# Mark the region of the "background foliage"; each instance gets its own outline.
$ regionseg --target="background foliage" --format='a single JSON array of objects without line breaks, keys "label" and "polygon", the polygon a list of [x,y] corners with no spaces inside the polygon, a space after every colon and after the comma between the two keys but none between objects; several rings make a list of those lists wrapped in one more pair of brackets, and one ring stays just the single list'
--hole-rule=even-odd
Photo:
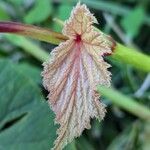
[{"label": "background foliage", "polygon": [[[37,49],[50,52],[54,46],[54,45],[14,36],[4,35],[0,34],[0,117],[0,150],[31,150],[35,149],[40,150],[46,150],[52,147],[53,142],[56,137],[56,125],[54,125],[54,115],[49,108],[46,101],[46,97],[47,93],[42,86],[40,72],[42,69],[41,61],[45,58],[40,59],[40,55],[37,54],[37,57],[33,57],[31,51]],[[113,91],[109,92],[109,96],[103,97],[102,99],[107,105],[107,113],[105,119],[100,124],[97,120],[92,120],[92,130],[85,130],[82,136],[71,143],[66,149],[73,150],[149,150],[150,144],[150,126],[149,122],[141,119],[142,117],[135,115],[136,113],[128,111],[128,107],[127,106],[126,111],[119,106],[114,105],[111,100],[116,93]],[[141,1],[137,0],[128,0],[124,1],[118,0],[82,0],[82,2],[86,3],[90,9],[95,14],[100,24],[96,26],[106,33],[114,37],[117,41],[138,49],[149,56],[150,53],[149,49],[150,45],[150,15],[149,0],[145,0]],[[34,24],[38,26],[50,28],[56,31],[61,31],[61,27],[53,19],[54,17],[64,20],[68,18],[71,10],[76,1],[74,0],[55,1],[49,0],[0,0],[0,20],[15,21],[21,22],[29,24]],[[112,72],[112,86],[116,88],[119,92],[124,93],[125,97],[118,97],[123,104],[128,97],[133,99],[141,105],[145,105],[150,109],[150,92],[149,88],[150,84],[150,75],[130,66],[114,60],[109,57],[104,58],[111,63],[113,67],[109,70]],[[136,112],[140,110],[132,110]]]}]

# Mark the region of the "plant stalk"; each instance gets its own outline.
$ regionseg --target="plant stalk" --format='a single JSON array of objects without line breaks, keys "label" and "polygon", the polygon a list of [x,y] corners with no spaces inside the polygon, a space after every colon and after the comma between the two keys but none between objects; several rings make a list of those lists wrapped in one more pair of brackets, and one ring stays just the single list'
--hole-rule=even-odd
[{"label": "plant stalk", "polygon": [[20,47],[26,52],[29,54],[30,54],[40,61],[43,62],[47,60],[48,60],[49,56],[49,55],[46,51],[36,44],[35,44],[30,40],[26,38],[19,36],[15,35],[11,35],[7,34],[6,33],[5,38],[15,45]]},{"label": "plant stalk", "polygon": [[146,72],[150,72],[150,56],[146,55],[142,53],[137,50],[130,48],[127,47],[122,45],[122,44],[117,43],[117,44],[112,55],[110,57],[115,60],[122,62],[126,64],[132,65],[133,67]]},{"label": "plant stalk", "polygon": [[108,99],[114,104],[121,108],[122,108],[127,111],[140,118],[145,120],[150,121],[150,109],[145,106],[141,104],[140,104],[134,100],[126,96],[115,90],[114,89],[102,86],[98,86],[98,88],[97,89],[100,94],[101,95],[107,98]]}]

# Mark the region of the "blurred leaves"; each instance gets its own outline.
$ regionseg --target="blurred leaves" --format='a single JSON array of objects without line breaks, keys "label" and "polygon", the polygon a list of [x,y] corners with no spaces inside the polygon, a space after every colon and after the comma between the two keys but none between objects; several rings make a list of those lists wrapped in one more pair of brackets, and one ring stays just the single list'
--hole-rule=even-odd
[{"label": "blurred leaves", "polygon": [[140,6],[138,6],[135,8],[129,13],[121,20],[121,24],[124,29],[126,33],[130,38],[134,38],[139,32],[140,29],[144,22],[144,16],[146,15],[145,12],[144,7]]},{"label": "blurred leaves", "polygon": [[140,137],[139,136],[140,140],[141,145],[142,143],[141,149],[144,150],[149,150],[150,146],[150,141],[149,143],[150,139],[150,122],[146,122],[148,123],[145,123],[142,129],[142,133],[139,135]]},{"label": "blurred leaves", "polygon": [[86,150],[84,149],[89,150],[94,150],[94,147],[88,142],[90,141],[86,141],[88,140],[83,137],[80,137],[80,138],[76,140],[78,149],[81,150]]},{"label": "blurred leaves", "polygon": [[[104,12],[108,12],[114,15],[125,16],[131,13],[132,13],[132,9],[126,5],[125,4],[121,4],[122,1],[121,0],[117,2],[117,1],[110,0],[106,1],[102,0],[82,0],[82,2],[87,4],[89,8],[90,7],[98,10],[100,10]],[[149,15],[145,15],[144,18],[143,17],[145,23],[150,24],[150,17]],[[129,0],[128,0],[127,4],[128,3],[132,5],[132,2]],[[139,4],[143,4],[145,2],[146,4],[146,1],[140,1],[142,2]],[[135,0],[135,3],[139,1],[137,0]],[[78,2],[78,0],[75,0],[73,1]],[[148,0],[147,0],[147,4],[148,4]]]},{"label": "blurred leaves", "polygon": [[144,125],[142,122],[138,121],[135,122],[124,130],[119,136],[117,136],[109,146],[107,149],[108,150],[149,150],[150,145],[148,141],[149,141],[150,135],[150,125],[147,121]]},{"label": "blurred leaves", "polygon": [[15,45],[20,47],[24,49],[23,50],[32,55],[36,58],[41,61],[44,61],[48,59],[48,53],[44,51],[45,50],[30,40],[27,39],[23,37],[12,35],[5,35],[6,39],[8,40]]},{"label": "blurred leaves", "polygon": [[0,5],[0,20],[10,20],[10,17],[6,10]]},{"label": "blurred leaves", "polygon": [[51,2],[50,0],[37,0],[34,7],[30,10],[24,18],[24,21],[27,23],[31,24],[38,23],[43,21],[49,17],[52,11],[52,7]]},{"label": "blurred leaves", "polygon": [[41,75],[41,69],[30,64],[26,63],[21,63],[18,65],[16,65],[16,67],[21,73],[25,74],[29,77],[36,83],[40,84],[41,82],[41,78],[40,73]]},{"label": "blurred leaves", "polygon": [[[67,20],[65,19],[69,18],[70,14],[71,11],[73,7],[71,7],[73,6],[66,3],[62,3],[62,5],[61,5],[56,9],[58,9],[55,15],[55,17],[62,20]],[[62,31],[62,27],[59,25],[55,23],[53,27],[54,30],[58,32],[61,32]]]},{"label": "blurred leaves", "polygon": [[10,2],[14,4],[14,5],[18,5],[18,6],[22,4],[24,0],[7,0]]},{"label": "blurred leaves", "polygon": [[47,103],[44,100],[40,92],[39,88],[28,74],[30,74],[26,71],[31,69],[27,68],[22,70],[22,66],[18,66],[7,60],[0,59],[0,67],[1,71],[0,76],[0,89],[1,93],[0,100],[0,111],[1,109],[0,118],[0,149],[3,150],[5,149],[10,150],[31,150],[35,149],[40,150],[46,150],[52,147],[53,142],[56,137],[56,127],[53,122],[54,116],[50,110]]},{"label": "blurred leaves", "polygon": [[131,126],[131,125],[124,130],[123,133],[122,133],[118,136],[117,137],[109,146],[107,149],[108,150],[136,150],[134,149],[138,150],[137,147],[136,143],[137,141],[137,137],[139,133],[139,128],[136,123],[134,126]]}]

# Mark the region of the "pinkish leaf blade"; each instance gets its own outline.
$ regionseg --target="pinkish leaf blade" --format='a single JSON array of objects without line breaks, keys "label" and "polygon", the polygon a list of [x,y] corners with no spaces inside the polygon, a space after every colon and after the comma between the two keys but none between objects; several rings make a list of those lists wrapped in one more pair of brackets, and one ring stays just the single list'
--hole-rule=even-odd
[{"label": "pinkish leaf blade", "polygon": [[95,117],[100,120],[104,118],[105,112],[105,105],[100,102],[98,93],[96,91],[96,85],[103,85],[110,86],[110,77],[111,73],[106,69],[111,66],[105,62],[102,57],[106,53],[111,53],[111,49],[114,43],[106,36],[102,33],[96,32],[92,24],[97,22],[94,16],[88,10],[85,5],[80,5],[79,2],[72,12],[70,19],[64,24],[63,34],[69,37],[67,41],[62,43],[52,51],[51,58],[48,62],[44,63],[43,80],[44,85],[46,89],[50,92],[48,96],[50,105],[52,109],[56,115],[56,122],[60,124],[60,127],[57,132],[59,136],[55,142],[54,150],[61,150],[66,144],[70,142],[76,137],[80,136],[85,128],[90,129],[90,119]]}]

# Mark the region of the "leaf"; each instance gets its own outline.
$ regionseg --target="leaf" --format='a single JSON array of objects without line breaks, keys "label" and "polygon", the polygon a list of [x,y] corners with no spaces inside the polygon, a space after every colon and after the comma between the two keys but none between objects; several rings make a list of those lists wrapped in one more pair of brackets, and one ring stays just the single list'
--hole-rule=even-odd
[{"label": "leaf", "polygon": [[39,23],[43,21],[48,18],[49,14],[50,15],[52,11],[52,5],[50,0],[37,0],[34,7],[30,10],[24,18],[24,21],[27,23],[33,24],[34,23]]},{"label": "leaf", "polygon": [[[114,1],[108,1],[92,0],[82,0],[83,3],[87,3],[85,4],[91,8],[105,12],[107,12],[113,14],[114,16],[118,15],[119,16],[126,16],[131,13],[132,13],[132,10],[134,10],[126,5],[123,5],[123,2],[122,4]],[[149,15],[145,15],[144,18],[144,22],[148,24],[150,24],[150,17]],[[74,0],[72,1],[78,2],[78,0]],[[63,1],[67,1],[69,0],[65,0]],[[142,4],[144,3],[139,3]],[[147,3],[148,5],[148,2]]]},{"label": "leaf", "polygon": [[0,20],[10,20],[9,14],[7,12],[1,5],[0,7]]},{"label": "leaf", "polygon": [[27,74],[27,76],[31,78],[34,82],[40,84],[41,82],[41,76],[40,75],[41,69],[38,68],[29,64],[25,63],[22,63],[18,65],[17,68],[22,74]]},{"label": "leaf", "polygon": [[7,0],[17,6],[20,6],[23,2],[25,0]]},{"label": "leaf", "polygon": [[140,150],[138,149],[137,140],[139,136],[139,133],[141,126],[139,123],[140,122],[136,122],[132,125],[128,125],[130,126],[128,127],[118,136],[113,141],[108,147],[107,150],[121,150],[119,149],[124,150]]},{"label": "leaf", "polygon": [[148,122],[137,121],[135,122],[131,125],[128,126],[120,135],[116,137],[108,147],[107,150],[121,150],[119,149],[124,150],[149,150],[150,145],[149,140],[150,142],[150,123]]},{"label": "leaf", "polygon": [[73,141],[64,148],[63,150],[78,150],[76,144],[75,140]]},{"label": "leaf", "polygon": [[81,5],[78,3],[76,7],[72,11],[70,19],[64,25],[63,33],[70,39],[62,43],[52,51],[51,57],[48,61],[44,63],[43,79],[43,83],[46,89],[50,92],[48,96],[50,104],[52,108],[56,115],[56,122],[60,124],[60,127],[57,132],[59,136],[55,142],[54,150],[59,150],[63,148],[66,144],[70,142],[76,137],[80,136],[82,132],[85,128],[90,129],[90,119],[95,117],[100,120],[104,118],[105,112],[105,106],[99,100],[99,96],[96,91],[96,87],[98,84],[103,85],[110,86],[110,72],[106,69],[111,66],[103,60],[102,56],[107,53],[111,53],[111,49],[114,43],[108,37],[101,33],[96,31],[92,24],[97,22],[96,18],[91,14],[85,5]]},{"label": "leaf", "polygon": [[[69,16],[72,9],[72,5],[69,5],[68,3],[64,3],[60,5],[57,12],[56,12],[55,16],[56,18],[60,18],[62,20],[66,20]],[[53,29],[58,32],[62,31],[62,27],[59,25],[55,23],[54,24]]]},{"label": "leaf", "polygon": [[85,139],[87,138],[81,137],[80,138],[76,140],[77,145],[78,149],[82,150],[86,150],[84,149],[89,150],[94,150],[94,148],[92,144],[93,143],[91,143],[87,140]]},{"label": "leaf", "polygon": [[28,72],[19,71],[23,68],[19,67],[8,60],[0,59],[0,71],[1,69],[0,76],[0,116],[0,150],[34,150],[32,149],[40,150],[46,150],[52,147],[54,139],[56,138],[56,127],[53,122],[54,115],[50,110],[47,104],[43,99],[40,90],[30,76],[28,76]]},{"label": "leaf", "polygon": [[122,19],[121,24],[124,29],[128,35],[129,36],[133,38],[137,35],[139,31],[141,26],[143,25],[145,16],[145,11],[143,7],[139,6],[137,7]]},{"label": "leaf", "polygon": [[150,139],[150,122],[146,122],[144,125],[142,132],[142,133],[139,134],[140,138],[139,137],[140,142],[138,143],[141,143],[141,147],[143,147],[140,149],[145,150],[149,150],[150,146],[150,141],[149,143]]}]

